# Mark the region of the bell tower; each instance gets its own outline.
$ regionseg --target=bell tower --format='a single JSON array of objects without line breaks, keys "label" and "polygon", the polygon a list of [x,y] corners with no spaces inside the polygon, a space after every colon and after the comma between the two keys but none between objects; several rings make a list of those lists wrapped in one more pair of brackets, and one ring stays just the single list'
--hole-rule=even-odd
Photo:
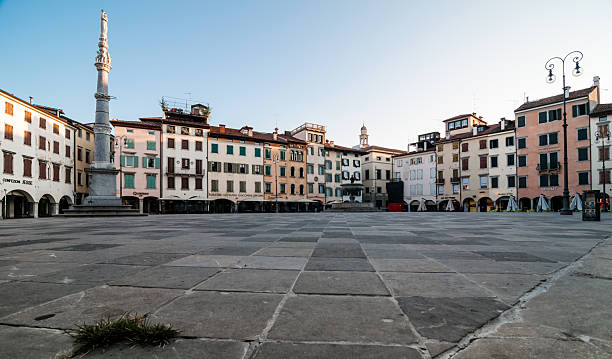
[{"label": "bell tower", "polygon": [[364,148],[369,146],[368,143],[368,138],[367,129],[365,125],[365,123],[361,128],[359,139],[360,139],[359,146],[360,148]]}]

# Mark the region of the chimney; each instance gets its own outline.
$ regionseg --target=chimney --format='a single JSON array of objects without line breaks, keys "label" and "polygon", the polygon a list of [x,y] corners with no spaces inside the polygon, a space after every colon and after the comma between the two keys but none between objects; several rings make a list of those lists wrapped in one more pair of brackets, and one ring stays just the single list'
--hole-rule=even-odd
[{"label": "chimney", "polygon": [[447,140],[450,139],[450,134],[451,133],[447,132],[445,137],[446,137]]},{"label": "chimney", "polygon": [[33,97],[31,96],[29,96],[29,104],[32,105],[33,105]]},{"label": "chimney", "polygon": [[529,96],[526,96],[526,100],[525,103],[528,103],[529,101]]},{"label": "chimney", "polygon": [[503,116],[500,120],[500,129],[503,130],[505,129],[506,125],[506,118],[504,117]]},{"label": "chimney", "polygon": [[599,87],[600,83],[600,77],[598,76],[594,76],[593,79],[593,86]]},{"label": "chimney", "polygon": [[219,124],[219,131],[222,135],[223,134],[225,133],[225,125],[223,124]]},{"label": "chimney", "polygon": [[474,126],[472,129],[473,135],[477,135],[478,131],[478,126]]},{"label": "chimney", "polygon": [[332,146],[333,148],[334,144],[334,141],[328,141],[331,147]]},{"label": "chimney", "polygon": [[56,109],[56,117],[60,117],[60,110],[58,109]]},{"label": "chimney", "polygon": [[248,129],[248,136],[252,137],[253,135],[253,130],[250,126]]},{"label": "chimney", "polygon": [[277,140],[278,136],[278,128],[275,128],[273,134],[273,139],[276,140]]}]

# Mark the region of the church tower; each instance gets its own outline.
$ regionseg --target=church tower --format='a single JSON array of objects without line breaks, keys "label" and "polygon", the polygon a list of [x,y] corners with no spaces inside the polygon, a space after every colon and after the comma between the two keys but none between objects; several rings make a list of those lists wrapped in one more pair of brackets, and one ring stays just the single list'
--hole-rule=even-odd
[{"label": "church tower", "polygon": [[359,138],[360,139],[359,146],[361,148],[365,148],[369,146],[368,143],[368,138],[367,129],[364,124],[361,128],[361,130]]}]

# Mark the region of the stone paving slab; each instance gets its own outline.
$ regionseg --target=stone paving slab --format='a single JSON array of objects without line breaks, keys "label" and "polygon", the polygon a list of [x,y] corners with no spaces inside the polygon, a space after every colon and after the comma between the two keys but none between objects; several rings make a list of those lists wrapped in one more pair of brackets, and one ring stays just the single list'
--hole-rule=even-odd
[{"label": "stone paving slab", "polygon": [[86,356],[87,359],[118,358],[145,359],[242,359],[248,347],[247,343],[235,341],[219,341],[195,339],[180,339],[175,341],[163,348],[153,347],[149,347],[145,348],[136,346],[121,345],[102,352],[94,352]]},{"label": "stone paving slab", "polygon": [[337,258],[311,257],[304,270],[311,271],[374,271],[374,269],[366,259],[360,258]]},{"label": "stone paving slab", "polygon": [[544,275],[532,274],[466,274],[466,276],[477,283],[481,286],[491,291],[503,301],[508,304],[514,304],[523,294],[542,282],[546,278]]},{"label": "stone paving slab", "polygon": [[421,359],[422,357],[418,351],[412,348],[397,346],[365,345],[311,344],[288,343],[264,343],[252,359],[285,359],[289,358],[296,359],[346,358],[355,359]]},{"label": "stone paving slab", "polygon": [[182,267],[160,266],[143,270],[137,273],[110,282],[111,285],[131,286],[140,287],[163,288],[188,289],[212,276],[220,271],[220,268],[189,267]]},{"label": "stone paving slab", "polygon": [[376,273],[368,272],[361,272],[337,271],[335,272],[325,271],[323,272],[305,272],[301,273],[294,287],[293,292],[300,294],[341,294],[366,295],[389,296],[390,294]]},{"label": "stone paving slab", "polygon": [[270,270],[248,269],[229,269],[206,281],[194,289],[201,290],[233,291],[256,292],[287,293],[295,281],[299,273],[297,270]]},{"label": "stone paving slab", "polygon": [[179,298],[155,313],[153,317],[164,323],[169,323],[182,330],[183,335],[199,337],[212,338],[246,340],[253,340],[261,333],[272,316],[281,299],[281,295],[275,294],[251,293],[237,293],[198,291]]},{"label": "stone paving slab", "polygon": [[101,319],[118,317],[128,312],[142,314],[149,313],[171,299],[180,295],[182,291],[167,289],[116,287],[101,286],[65,296],[50,302],[29,308],[1,319],[0,323],[27,326],[40,326],[52,328],[69,329],[84,322],[92,324]]},{"label": "stone paving slab", "polygon": [[408,344],[416,343],[416,338],[409,325],[408,321],[399,309],[391,300],[386,298],[346,296],[328,296],[300,295],[288,298],[269,334],[268,338],[281,340],[334,342],[339,341],[359,343]]},{"label": "stone paving slab", "polygon": [[392,272],[381,273],[383,279],[391,289],[395,296],[413,296],[436,297],[467,297],[469,296],[480,297],[494,296],[481,287],[459,274],[453,273],[414,273]]},{"label": "stone paving slab", "polygon": [[279,247],[269,247],[261,249],[254,254],[256,256],[269,256],[290,257],[309,257],[313,251],[311,248]]},{"label": "stone paving slab", "polygon": [[182,266],[205,267],[211,268],[215,267],[222,268],[227,267],[231,267],[235,265],[245,257],[240,256],[218,255],[192,255],[173,261],[169,262],[163,265],[172,266]]},{"label": "stone paving slab", "polygon": [[185,257],[189,255],[189,253],[185,253],[181,254],[177,253],[142,253],[113,259],[106,261],[103,263],[114,264],[134,265],[151,266],[155,266],[159,265]]},{"label": "stone paving slab", "polygon": [[23,358],[32,359],[49,359],[54,357],[55,355],[71,351],[73,341],[71,337],[63,332],[58,330],[39,329],[19,327],[0,326],[0,358],[13,359]]},{"label": "stone paving slab", "polygon": [[307,262],[307,258],[295,257],[285,257],[263,256],[252,256],[243,258],[237,265],[237,267],[255,269],[272,269],[287,270],[301,270]]},{"label": "stone paving slab", "polygon": [[9,282],[0,284],[0,317],[31,307],[86,289],[88,286],[83,285],[69,284],[40,283],[30,282]]},{"label": "stone paving slab", "polygon": [[26,280],[35,278],[39,276],[81,266],[79,263],[37,262],[20,262],[18,261],[14,264],[0,267],[0,278],[8,280]]},{"label": "stone paving slab", "polygon": [[142,266],[123,265],[101,264],[88,264],[59,271],[30,278],[23,280],[30,281],[53,283],[76,284],[99,284],[108,283],[116,279],[133,274],[150,267]]},{"label": "stone paving slab", "polygon": [[421,258],[423,259],[370,259],[370,261],[376,270],[380,272],[420,272],[429,273],[450,272],[454,272],[451,269],[431,259]]}]

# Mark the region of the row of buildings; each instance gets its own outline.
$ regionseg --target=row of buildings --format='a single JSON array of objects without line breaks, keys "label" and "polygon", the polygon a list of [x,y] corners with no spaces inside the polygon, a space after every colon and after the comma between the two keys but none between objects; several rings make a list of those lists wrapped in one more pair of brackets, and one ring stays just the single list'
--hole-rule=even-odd
[{"label": "row of buildings", "polygon": [[[404,192],[392,200],[403,202],[413,211],[423,202],[431,210],[491,211],[505,208],[511,196],[517,199],[522,209],[534,209],[537,198],[543,195],[550,201],[553,209],[560,209],[563,184],[562,168],[563,144],[562,110],[563,94],[534,101],[527,101],[516,109],[513,121],[503,118],[490,124],[474,113],[455,116],[443,121],[444,135],[437,132],[422,134],[404,150],[369,145],[367,129],[362,126],[357,146],[345,147],[328,140],[325,126],[308,122],[290,131],[259,132],[248,126],[237,128],[209,124],[209,107],[199,104],[184,108],[162,104],[162,116],[141,118],[137,121],[110,121],[114,127],[111,159],[119,170],[116,193],[126,202],[146,213],[190,213],[248,211],[311,211],[323,209],[324,204],[349,202],[368,204],[382,209],[388,205],[387,183],[401,183]],[[1,152],[0,195],[3,218],[46,216],[59,213],[73,203],[81,203],[88,192],[87,170],[93,158],[93,128],[66,117],[61,109],[40,106],[0,90],[0,104],[5,108],[0,114],[0,148]],[[599,80],[596,76],[593,86],[566,94],[569,188],[572,195],[588,189],[603,189],[610,181],[609,121],[612,116],[612,104],[600,104]]]},{"label": "row of buildings", "polygon": [[[536,208],[538,198],[542,195],[548,200],[553,210],[562,209],[563,173],[563,94],[534,101],[527,101],[515,110],[514,120],[501,119],[491,124],[474,113],[455,116],[444,121],[445,134],[442,138],[438,132],[420,135],[417,142],[410,144],[407,153],[394,157],[394,177],[404,183],[404,201],[413,209],[417,208],[424,200],[428,208],[440,210],[450,208],[448,202],[452,202],[452,208],[468,211],[485,211],[505,209],[511,196],[518,200],[520,209],[528,210]],[[586,190],[595,189],[605,193],[605,186],[610,183],[610,133],[609,124],[612,119],[612,104],[600,104],[599,78],[595,76],[593,86],[566,93],[567,123],[568,186],[571,197]],[[609,196],[604,196],[609,207]]]}]

